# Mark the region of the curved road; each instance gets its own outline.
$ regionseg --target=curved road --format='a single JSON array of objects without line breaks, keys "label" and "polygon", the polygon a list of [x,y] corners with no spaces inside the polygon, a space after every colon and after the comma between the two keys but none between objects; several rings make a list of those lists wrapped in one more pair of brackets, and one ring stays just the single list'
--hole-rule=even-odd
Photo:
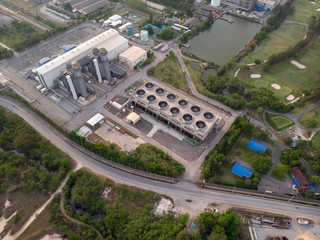
[{"label": "curved road", "polygon": [[[63,151],[68,154],[77,162],[96,173],[109,178],[115,181],[146,190],[149,190],[170,196],[175,200],[176,207],[183,203],[183,199],[192,199],[191,207],[195,204],[199,204],[205,202],[213,202],[231,205],[237,207],[248,208],[256,210],[272,212],[288,215],[292,217],[307,217],[318,222],[320,214],[320,208],[309,207],[272,201],[263,199],[211,191],[197,188],[195,185],[188,182],[181,182],[175,185],[155,181],[136,176],[110,167],[96,161],[90,157],[80,152],[69,143],[70,140],[65,138],[65,136],[36,114],[26,106],[19,102],[12,99],[0,96],[0,105],[10,110],[21,117],[33,127],[42,135]],[[190,209],[186,207],[182,209],[188,212]]]}]

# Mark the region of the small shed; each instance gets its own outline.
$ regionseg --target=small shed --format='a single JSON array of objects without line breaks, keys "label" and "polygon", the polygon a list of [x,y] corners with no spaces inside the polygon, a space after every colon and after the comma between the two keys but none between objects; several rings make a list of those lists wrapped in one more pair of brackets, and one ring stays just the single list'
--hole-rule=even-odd
[{"label": "small shed", "polygon": [[88,124],[94,128],[97,124],[104,121],[104,116],[102,114],[98,113],[97,114],[87,121],[87,125]]},{"label": "small shed", "polygon": [[257,152],[259,151],[261,152],[265,152],[267,149],[268,148],[264,145],[252,139],[251,139],[248,144],[247,146],[249,146],[247,147]]},{"label": "small shed", "polygon": [[244,177],[250,178],[252,176],[253,172],[253,171],[236,162],[231,170],[232,172],[240,177],[246,176]]},{"label": "small shed", "polygon": [[126,118],[128,122],[130,122],[135,125],[140,119],[140,115],[136,114],[135,112],[131,112],[127,117],[128,118]]}]

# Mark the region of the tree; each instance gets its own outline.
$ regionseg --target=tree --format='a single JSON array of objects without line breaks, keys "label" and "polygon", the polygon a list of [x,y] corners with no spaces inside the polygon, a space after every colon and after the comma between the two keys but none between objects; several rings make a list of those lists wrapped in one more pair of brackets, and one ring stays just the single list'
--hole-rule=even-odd
[{"label": "tree", "polygon": [[309,179],[312,184],[316,187],[320,185],[320,176],[314,175],[312,175]]},{"label": "tree", "polygon": [[289,169],[290,168],[286,165],[279,164],[277,165],[276,165],[272,173],[272,177],[273,176],[278,179],[283,181],[285,180],[285,176],[287,173]]},{"label": "tree", "polygon": [[260,59],[256,59],[255,62],[255,64],[260,65],[261,64],[261,60]]},{"label": "tree", "polygon": [[169,28],[165,28],[167,29],[164,29],[160,35],[159,35],[161,39],[167,40],[172,39],[175,35],[174,31]]},{"label": "tree", "polygon": [[258,113],[258,114],[262,115],[264,111],[264,108],[262,107],[258,107],[257,111]]},{"label": "tree", "polygon": [[310,128],[317,128],[318,124],[318,121],[316,119],[312,118],[310,119],[308,119],[307,122],[307,127]]},{"label": "tree", "polygon": [[207,77],[207,89],[212,92],[215,93],[221,93],[222,90],[226,88],[226,80],[223,78],[216,75],[211,75]]},{"label": "tree", "polygon": [[217,150],[215,149],[207,155],[205,161],[205,165],[203,173],[203,176],[206,181],[209,181],[212,176],[217,173],[220,173],[223,165],[224,160],[225,162],[225,157],[223,154],[219,154]]},{"label": "tree", "polygon": [[315,192],[312,190],[310,189],[306,191],[305,196],[307,198],[311,199],[315,199],[316,195],[315,197]]},{"label": "tree", "polygon": [[291,167],[295,166],[299,166],[300,164],[299,159],[300,159],[302,155],[300,150],[286,149],[281,153],[280,158],[281,163],[288,165]]},{"label": "tree", "polygon": [[31,133],[23,133],[21,134],[15,138],[14,142],[14,146],[17,151],[21,153],[29,153],[32,148],[36,145],[38,141],[38,137],[35,134]]},{"label": "tree", "polygon": [[73,9],[70,3],[68,2],[69,3],[64,3],[63,5],[64,9],[68,11],[72,11]]},{"label": "tree", "polygon": [[271,158],[267,157],[257,156],[259,157],[254,158],[252,163],[252,167],[258,172],[262,174],[267,174],[273,164]]}]

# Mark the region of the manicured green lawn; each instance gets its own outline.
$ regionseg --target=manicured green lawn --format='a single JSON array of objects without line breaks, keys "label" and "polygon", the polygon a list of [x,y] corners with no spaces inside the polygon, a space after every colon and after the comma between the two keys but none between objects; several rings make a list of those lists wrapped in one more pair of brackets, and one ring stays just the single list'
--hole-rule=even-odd
[{"label": "manicured green lawn", "polygon": [[318,123],[317,127],[319,127],[320,123],[320,107],[318,107],[314,109],[313,110],[308,112],[304,114],[299,118],[299,122],[306,127],[308,127],[307,123],[309,119],[315,119]]},{"label": "manicured green lawn", "polygon": [[266,113],[266,119],[269,124],[276,130],[278,131],[282,131],[294,125],[294,122],[290,119],[286,117],[283,116]]},{"label": "manicured green lawn", "polygon": [[291,20],[299,22],[308,23],[313,15],[318,16],[320,15],[320,12],[317,12],[316,9],[320,8],[320,4],[317,3],[313,4],[312,5],[312,1],[306,0],[296,0],[296,1],[294,4],[295,9],[293,13],[289,16],[286,18],[289,20]]},{"label": "manicured green lawn", "polygon": [[273,54],[283,51],[287,49],[292,46],[304,37],[306,31],[306,27],[302,25],[289,23],[282,23],[279,29],[272,32],[260,43],[260,47],[256,47],[262,49],[256,50],[252,52],[247,56],[243,59],[247,63],[253,63],[256,59],[260,59],[261,61],[265,60]]},{"label": "manicured green lawn", "polygon": [[311,141],[312,141],[313,146],[315,146],[318,150],[319,152],[320,150],[320,131],[318,131],[313,137]]},{"label": "manicured green lawn", "polygon": [[[306,48],[300,52],[296,54],[295,60],[307,67],[304,69],[299,69],[294,65],[290,63],[291,59],[283,62],[272,67],[268,70],[263,72],[257,72],[261,74],[261,78],[255,80],[250,78],[250,75],[239,75],[239,79],[245,83],[249,85],[258,87],[266,82],[261,81],[268,81],[269,83],[268,88],[272,90],[275,94],[278,97],[285,102],[287,102],[286,98],[289,94],[293,94],[295,97],[299,97],[302,93],[302,90],[313,89],[320,86],[319,64],[320,60],[320,39],[316,39]],[[280,85],[281,89],[277,90],[270,86],[274,83]],[[259,83],[255,84],[256,80]]]},{"label": "manicured green lawn", "polygon": [[174,87],[184,91],[188,93],[190,93],[190,91],[186,81],[183,73],[175,56],[170,56],[167,58],[162,62],[161,62],[156,66],[152,68],[148,71],[154,77]]},{"label": "manicured green lawn", "polygon": [[224,163],[222,170],[223,174],[219,175],[215,175],[214,178],[214,183],[219,184],[227,185],[232,186],[232,185],[235,186],[239,181],[243,181],[243,179],[235,174],[231,172],[231,170],[234,164],[227,162],[228,163]]}]

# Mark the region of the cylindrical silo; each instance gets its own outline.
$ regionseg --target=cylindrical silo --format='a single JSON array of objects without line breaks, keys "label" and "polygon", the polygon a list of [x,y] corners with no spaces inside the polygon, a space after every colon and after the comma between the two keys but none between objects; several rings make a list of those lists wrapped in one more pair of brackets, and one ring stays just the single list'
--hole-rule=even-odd
[{"label": "cylindrical silo", "polygon": [[211,6],[215,7],[219,7],[220,5],[221,0],[211,0]]},{"label": "cylindrical silo", "polygon": [[74,62],[72,65],[73,70],[74,74],[72,75],[74,75],[72,79],[74,84],[74,86],[78,94],[79,94],[84,98],[88,96],[88,94],[84,80],[83,76],[81,72],[81,68],[79,64]]},{"label": "cylindrical silo", "polygon": [[133,35],[133,27],[131,23],[130,25],[126,26],[126,35],[131,36]]},{"label": "cylindrical silo", "polygon": [[146,42],[148,41],[148,31],[146,30],[142,30],[140,33],[141,37],[141,41]]},{"label": "cylindrical silo", "polygon": [[75,100],[79,99],[78,98],[77,93],[76,95],[76,91],[73,84],[71,77],[68,75],[67,74],[66,78],[71,92],[74,99]]}]

